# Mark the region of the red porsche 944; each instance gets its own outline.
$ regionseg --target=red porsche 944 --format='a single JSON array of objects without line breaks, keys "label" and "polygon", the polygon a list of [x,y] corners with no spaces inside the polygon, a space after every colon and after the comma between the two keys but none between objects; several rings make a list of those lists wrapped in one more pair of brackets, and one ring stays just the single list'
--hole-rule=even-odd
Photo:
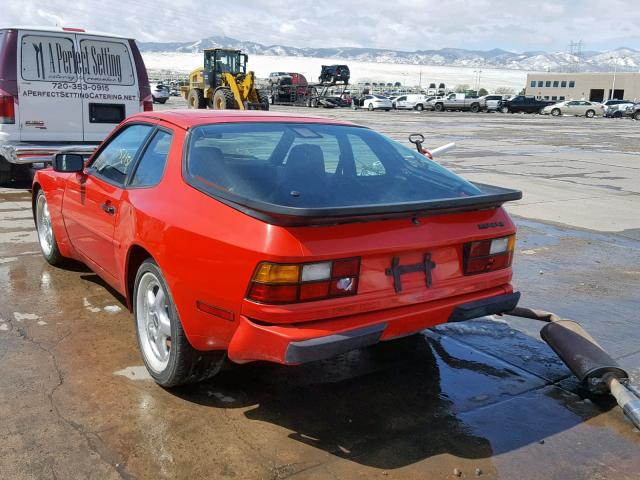
[{"label": "red porsche 944", "polygon": [[438,324],[508,311],[516,306],[519,296],[510,285],[516,228],[501,204],[521,197],[518,191],[468,182],[416,151],[363,127],[329,119],[252,112],[184,110],[135,114],[119,125],[88,160],[71,152],[56,154],[52,167],[36,172],[33,185],[33,208],[41,250],[49,264],[60,265],[70,258],[86,264],[125,297],[133,313],[141,355],[150,374],[159,384],[169,387],[214,376],[226,357],[240,363],[261,360],[293,365],[321,359],[390,339],[410,335]]}]

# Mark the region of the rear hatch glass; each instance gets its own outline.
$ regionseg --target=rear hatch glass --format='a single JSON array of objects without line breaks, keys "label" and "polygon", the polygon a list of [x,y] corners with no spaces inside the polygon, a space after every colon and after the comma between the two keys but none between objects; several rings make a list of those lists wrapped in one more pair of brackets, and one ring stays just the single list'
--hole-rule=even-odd
[{"label": "rear hatch glass", "polygon": [[135,80],[133,68],[128,48],[126,43],[101,39],[81,39],[79,43],[82,60],[83,76],[85,82],[91,84],[98,84],[131,86],[135,84]]},{"label": "rear hatch glass", "polygon": [[474,205],[476,197],[481,203],[489,196],[506,192],[487,191],[463,179],[422,155],[371,130],[362,127],[328,124],[256,122],[207,125],[195,127],[190,133],[184,177],[191,185],[213,196],[247,208],[247,213],[257,212],[286,217],[329,217],[401,212],[426,208],[442,202]]}]

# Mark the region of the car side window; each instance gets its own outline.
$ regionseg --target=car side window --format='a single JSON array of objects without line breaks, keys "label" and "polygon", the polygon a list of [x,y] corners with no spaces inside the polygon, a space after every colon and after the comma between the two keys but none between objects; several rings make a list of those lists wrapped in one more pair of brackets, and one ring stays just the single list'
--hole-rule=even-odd
[{"label": "car side window", "polygon": [[158,130],[142,155],[130,182],[131,186],[141,187],[146,186],[153,186],[159,183],[163,175],[172,141],[172,134],[163,130]]},{"label": "car side window", "polygon": [[92,162],[90,166],[96,175],[103,177],[113,182],[120,184],[124,184],[128,170],[133,160],[151,132],[153,128],[151,125],[131,125],[118,133],[98,155]]}]

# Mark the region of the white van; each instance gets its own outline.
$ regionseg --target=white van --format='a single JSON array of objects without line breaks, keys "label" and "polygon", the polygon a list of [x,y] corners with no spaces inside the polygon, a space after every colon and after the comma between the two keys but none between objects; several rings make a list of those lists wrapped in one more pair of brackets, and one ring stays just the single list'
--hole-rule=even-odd
[{"label": "white van", "polygon": [[407,94],[396,98],[394,101],[395,109],[415,109],[420,111],[428,107],[427,100],[427,96],[422,94]]},{"label": "white van", "polygon": [[146,70],[141,56],[134,40],[101,33],[92,33],[76,28],[52,28],[17,27],[0,29],[0,185],[8,183],[28,169],[19,166],[48,161],[56,150],[66,147],[89,152],[124,118],[136,112],[152,110],[152,99]]}]

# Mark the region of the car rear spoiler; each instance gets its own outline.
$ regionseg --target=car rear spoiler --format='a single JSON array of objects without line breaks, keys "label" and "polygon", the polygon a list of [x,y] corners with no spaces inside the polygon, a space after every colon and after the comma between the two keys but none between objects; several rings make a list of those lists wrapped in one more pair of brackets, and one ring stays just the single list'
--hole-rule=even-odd
[{"label": "car rear spoiler", "polygon": [[274,225],[287,226],[300,226],[323,225],[342,223],[350,223],[418,216],[429,216],[499,208],[504,202],[520,200],[522,196],[522,191],[472,182],[482,193],[478,195],[424,201],[377,205],[367,205],[352,207],[303,208],[285,206],[251,200],[234,195],[228,192],[222,195],[215,195],[207,193],[222,202],[248,215]]}]

